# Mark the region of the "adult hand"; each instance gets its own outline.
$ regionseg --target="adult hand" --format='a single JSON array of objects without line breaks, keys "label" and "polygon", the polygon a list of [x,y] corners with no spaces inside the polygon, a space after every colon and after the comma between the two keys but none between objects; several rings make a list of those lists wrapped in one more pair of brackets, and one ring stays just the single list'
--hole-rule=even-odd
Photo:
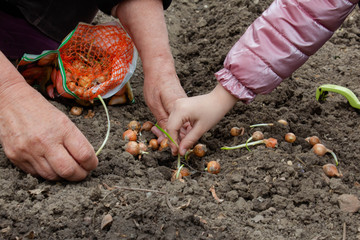
[{"label": "adult hand", "polygon": [[[171,74],[165,73],[160,70],[160,71],[155,74],[155,76],[145,76],[144,87],[143,86],[144,97],[147,105],[155,117],[159,126],[166,130],[167,127],[167,123],[169,115],[173,109],[176,100],[182,98],[187,98],[186,94],[181,86],[178,78],[176,73]],[[164,135],[155,127],[151,130],[157,135],[159,141],[163,140]]]},{"label": "adult hand", "polygon": [[[14,164],[24,171],[33,175],[42,177],[49,180],[54,180],[65,179],[71,181],[78,181],[84,179],[90,171],[96,168],[98,161],[93,148],[81,132],[67,116],[53,106],[38,92],[26,83],[22,77],[10,63],[4,67],[5,60],[2,57],[0,66],[7,70],[3,74],[0,80],[0,141],[7,156]],[[4,76],[11,77],[10,81],[4,80]]]}]

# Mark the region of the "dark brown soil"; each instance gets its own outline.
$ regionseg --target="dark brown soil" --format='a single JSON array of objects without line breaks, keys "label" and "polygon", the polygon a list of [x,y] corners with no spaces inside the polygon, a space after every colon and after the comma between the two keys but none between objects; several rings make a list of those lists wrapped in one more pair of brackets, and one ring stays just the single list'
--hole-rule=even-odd
[{"label": "dark brown soil", "polygon": [[[150,151],[139,160],[123,150],[124,142],[121,138],[128,122],[135,119],[141,122],[154,119],[144,102],[142,91],[143,74],[140,64],[131,81],[136,100],[136,104],[110,108],[112,123],[110,139],[99,157],[99,166],[85,181],[78,183],[44,181],[25,174],[11,164],[1,150],[0,155],[0,239],[278,239],[345,239],[360,239],[359,212],[349,213],[342,211],[339,206],[338,197],[343,194],[352,194],[359,197],[360,168],[359,163],[360,122],[359,111],[351,107],[342,95],[332,93],[325,103],[316,102],[315,93],[318,86],[327,83],[342,85],[349,88],[360,98],[360,43],[360,15],[358,7],[326,45],[271,94],[257,97],[249,106],[239,102],[218,124],[199,140],[208,147],[207,155],[202,158],[191,156],[187,164],[193,173],[182,181],[170,181],[171,173],[177,162],[168,150],[161,152]],[[235,0],[224,1],[196,0],[177,0],[166,12],[170,38],[179,77],[186,92],[191,96],[209,92],[217,84],[213,74],[219,70],[228,51],[255,18],[267,8],[271,1]],[[84,133],[97,149],[103,140],[106,130],[106,116],[101,106],[95,106],[95,118],[86,119],[82,116],[69,116]],[[329,178],[324,176],[321,165],[334,162],[330,154],[320,157],[314,154],[305,138],[316,134],[327,147],[335,152],[339,160],[343,178]],[[278,139],[278,147],[273,149],[257,146],[251,147],[251,152],[244,149],[228,151],[220,150],[222,146],[243,143],[256,130],[263,131],[266,138],[271,137]],[[217,159],[223,168],[217,176],[204,172],[206,162]],[[250,124],[276,122],[280,119],[287,119],[289,126],[279,125],[250,129]],[[228,133],[233,126],[245,127],[245,135],[235,138]],[[284,141],[284,135],[288,132],[296,133],[297,140],[291,144]],[[101,221],[106,214],[112,215],[113,222],[101,230]],[[57,107],[66,113],[70,111],[70,106],[54,102]],[[222,202],[218,204],[209,190],[212,185]],[[142,137],[148,140],[153,137],[152,133],[145,133]],[[137,188],[160,192],[141,191]]]}]

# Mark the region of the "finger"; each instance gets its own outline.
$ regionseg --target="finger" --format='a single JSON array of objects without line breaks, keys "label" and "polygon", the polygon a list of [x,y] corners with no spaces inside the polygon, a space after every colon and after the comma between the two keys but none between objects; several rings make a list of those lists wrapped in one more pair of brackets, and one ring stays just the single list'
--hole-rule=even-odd
[{"label": "finger", "polygon": [[196,123],[194,126],[182,140],[179,147],[179,152],[181,156],[185,155],[187,150],[193,147],[193,146],[205,132],[206,131],[202,128],[201,128],[199,123]]},{"label": "finger", "polygon": [[[178,146],[177,146],[171,142],[170,145],[171,151],[174,156],[178,155],[178,152],[180,143],[182,140],[186,135],[188,131],[184,124],[180,129],[179,131],[177,141],[175,136],[174,141],[178,142]],[[191,127],[190,128],[191,130]]]},{"label": "finger", "polygon": [[191,124],[189,123],[191,122],[186,122],[180,130],[179,137],[180,142],[192,128]]},{"label": "finger", "polygon": [[[159,138],[157,140],[160,145],[162,141],[166,138],[168,137],[159,129],[155,126],[150,130]],[[171,141],[169,141],[169,145],[172,150],[172,154],[175,155],[177,155],[177,146]],[[174,138],[169,134],[173,139],[174,141]]]},{"label": "finger", "polygon": [[36,157],[36,160],[31,162],[32,167],[34,168],[37,174],[35,175],[38,175],[47,180],[48,180],[54,181],[62,179],[60,177],[54,170],[47,161],[45,157]]},{"label": "finger", "polygon": [[43,163],[44,159],[43,157],[40,157],[36,155],[30,154],[24,151],[23,150],[22,154],[15,159],[10,159],[10,161],[18,167],[25,172],[30,174],[34,176],[39,176],[45,179],[50,180],[56,180],[61,179],[57,175],[49,165],[45,163]]},{"label": "finger", "polygon": [[158,143],[162,143],[161,142],[165,137],[165,135],[155,126],[154,125],[151,129],[152,133],[155,134],[158,139]]},{"label": "finger", "polygon": [[57,146],[56,150],[44,156],[49,164],[56,173],[60,177],[69,181],[78,181],[82,180],[88,175],[88,171],[87,171],[78,164],[75,160],[62,145],[58,145],[60,146]]},{"label": "finger", "polygon": [[64,147],[65,147],[67,151],[72,157],[84,170],[89,171],[93,170],[97,167],[98,163],[98,159],[95,153],[94,149],[83,134],[82,134],[75,126],[73,131],[65,135],[64,142]]},{"label": "finger", "polygon": [[168,114],[166,114],[166,118],[161,119],[156,123],[163,129],[167,129],[168,118],[167,120],[168,116]]},{"label": "finger", "polygon": [[[180,116],[175,112],[169,117],[169,119],[167,129],[168,134],[172,137],[175,142],[178,143],[180,131],[184,124]],[[172,153],[175,155],[178,153],[178,147],[173,144],[170,145]]]},{"label": "finger", "polygon": [[[145,101],[147,105],[150,109],[156,119],[157,123],[161,128],[165,129],[166,127],[166,121],[168,117],[168,114],[164,108],[162,102],[161,103],[160,99],[154,98],[154,96],[149,97],[145,96]],[[151,98],[151,101],[148,101],[149,98]],[[144,93],[146,95],[147,95],[145,91]]]}]

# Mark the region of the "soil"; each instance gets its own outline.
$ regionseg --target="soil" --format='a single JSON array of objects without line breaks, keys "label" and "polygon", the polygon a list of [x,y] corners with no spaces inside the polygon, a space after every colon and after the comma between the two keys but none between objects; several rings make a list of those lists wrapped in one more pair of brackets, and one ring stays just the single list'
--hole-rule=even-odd
[{"label": "soil", "polygon": [[[112,126],[109,140],[99,157],[99,165],[86,180],[78,183],[46,181],[26,174],[13,166],[1,150],[0,155],[0,239],[7,239],[317,239],[360,239],[359,212],[350,213],[341,209],[339,197],[346,193],[360,197],[359,181],[360,131],[359,110],[351,107],[344,96],[332,92],[323,104],[315,99],[316,88],[323,84],[336,84],[347,87],[360,97],[360,60],[359,56],[360,40],[360,16],[358,6],[331,39],[320,50],[270,94],[259,96],[248,106],[240,102],[215,126],[198,141],[207,146],[207,154],[201,158],[191,155],[185,165],[192,173],[181,181],[171,181],[172,170],[176,168],[176,158],[168,151],[150,151],[139,159],[124,151],[125,142],[120,138],[130,120],[156,121],[145,104],[142,92],[143,75],[140,62],[131,82],[135,97],[135,104],[109,107]],[[222,1],[198,0],[179,0],[173,2],[165,14],[179,78],[186,92],[191,96],[207,93],[216,85],[214,73],[222,68],[223,61],[228,51],[252,22],[257,17],[270,5],[271,1],[236,0]],[[71,106],[56,102],[51,102],[72,119],[96,148],[102,143],[106,130],[106,116],[101,106],[94,106],[95,117],[90,119],[84,118],[86,112],[80,116],[68,115]],[[323,164],[335,162],[331,154],[316,156],[304,138],[317,135],[327,147],[335,152],[340,162],[338,168],[344,176],[340,178],[330,178],[325,176],[322,169]],[[256,129],[263,131],[266,138],[271,137],[278,139],[278,147],[274,149],[260,145],[249,148],[225,151],[220,147],[244,143]],[[206,163],[216,159],[221,165],[221,172],[215,175],[205,172]],[[242,136],[234,137],[230,136],[230,129],[236,126],[245,128]],[[298,137],[294,143],[284,142],[284,134],[291,131]],[[275,122],[274,126],[250,128],[251,124]],[[101,223],[105,215],[112,215],[112,221],[101,228]],[[212,186],[222,201],[218,203],[209,190]],[[144,132],[142,138],[148,140],[154,137],[151,132]],[[276,123],[280,119],[288,120],[287,126]],[[96,21],[103,21],[108,18],[100,14]]]}]

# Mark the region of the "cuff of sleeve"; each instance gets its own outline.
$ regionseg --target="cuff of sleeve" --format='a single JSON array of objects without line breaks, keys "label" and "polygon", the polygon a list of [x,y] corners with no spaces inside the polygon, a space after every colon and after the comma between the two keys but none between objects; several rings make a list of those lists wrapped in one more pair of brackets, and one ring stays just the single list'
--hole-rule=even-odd
[{"label": "cuff of sleeve", "polygon": [[224,68],[214,74],[220,84],[229,92],[234,96],[245,103],[248,104],[253,101],[256,96],[256,94],[249,89],[247,88],[238,81],[232,74],[228,69]]}]

